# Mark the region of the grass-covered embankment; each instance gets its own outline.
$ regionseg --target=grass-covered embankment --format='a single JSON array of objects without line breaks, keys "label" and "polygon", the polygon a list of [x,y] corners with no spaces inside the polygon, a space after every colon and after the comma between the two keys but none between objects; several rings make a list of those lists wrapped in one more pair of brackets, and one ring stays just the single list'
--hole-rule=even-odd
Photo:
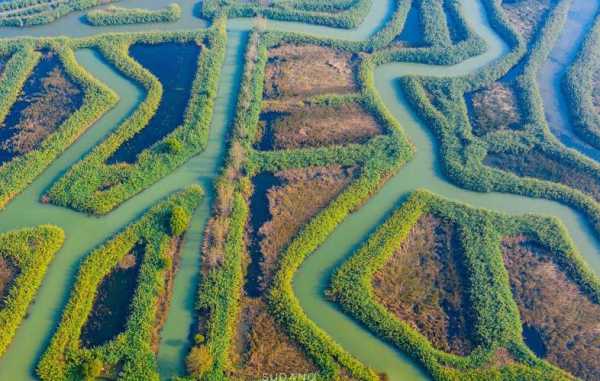
[{"label": "grass-covered embankment", "polygon": [[16,230],[0,234],[0,259],[3,263],[10,262],[12,266],[12,274],[2,274],[4,283],[0,311],[0,322],[3,328],[0,332],[0,356],[4,353],[15,334],[39,288],[46,272],[47,268],[54,256],[61,248],[65,239],[64,233],[60,228],[50,225],[44,225],[33,228]]}]

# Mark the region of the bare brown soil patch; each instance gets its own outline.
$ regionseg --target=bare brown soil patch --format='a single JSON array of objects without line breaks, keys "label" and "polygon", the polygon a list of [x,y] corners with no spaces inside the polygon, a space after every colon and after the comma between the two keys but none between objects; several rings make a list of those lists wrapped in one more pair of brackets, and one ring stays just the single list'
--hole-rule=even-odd
[{"label": "bare brown soil patch", "polygon": [[518,306],[524,326],[524,340],[541,357],[585,380],[600,380],[600,312],[600,305],[593,303],[587,295],[580,291],[579,287],[553,262],[551,252],[526,236],[516,236],[503,239],[502,250],[505,264],[508,270],[513,294]]},{"label": "bare brown soil patch", "polygon": [[6,297],[8,296],[10,289],[20,272],[20,270],[17,266],[12,259],[0,256],[0,308],[4,307],[6,301]]},{"label": "bare brown soil patch", "polygon": [[235,350],[232,357],[235,368],[232,372],[232,378],[242,380],[255,380],[280,375],[290,375],[312,373],[318,370],[298,345],[289,339],[267,311],[267,306],[263,300],[244,297],[242,309],[235,342]]},{"label": "bare brown soil patch", "polygon": [[523,37],[528,42],[536,31],[538,24],[542,21],[545,14],[554,4],[556,0],[503,0],[502,6],[509,21]]},{"label": "bare brown soil patch", "polygon": [[514,173],[519,176],[526,177],[531,177],[563,184],[592,196],[595,200],[600,201],[600,180],[592,173],[588,173],[578,169],[565,160],[555,158],[548,153],[532,149],[526,153],[489,153],[484,160],[484,164]]},{"label": "bare brown soil patch", "polygon": [[269,51],[269,57],[265,73],[265,83],[264,94],[265,98],[304,97],[320,94],[339,93],[351,92],[357,89],[355,78],[356,60],[352,54],[328,48],[312,45],[294,45],[286,44],[274,48]]},{"label": "bare brown soil patch", "polygon": [[66,74],[58,58],[51,52],[45,54],[24,86],[22,95],[18,99],[4,122],[0,127],[0,162],[16,156],[20,156],[37,148],[43,140],[56,130],[73,112],[81,106],[83,97],[81,90]]},{"label": "bare brown soil patch", "polygon": [[263,127],[263,134],[259,148],[264,150],[281,149],[304,148],[323,146],[327,145],[356,144],[364,143],[373,136],[381,134],[382,130],[376,119],[359,104],[355,103],[330,106],[295,104],[287,104],[282,107],[271,107],[262,113],[261,120]]},{"label": "bare brown soil patch", "polygon": [[491,86],[473,93],[467,97],[467,103],[470,111],[469,115],[471,122],[473,133],[477,136],[482,136],[490,132],[512,129],[510,130],[518,129],[521,120],[515,95],[513,89],[503,83],[495,82]]},{"label": "bare brown soil patch", "polygon": [[428,338],[435,347],[444,351],[462,355],[468,354],[473,347],[470,337],[466,314],[465,298],[466,296],[464,280],[461,272],[460,249],[454,224],[431,215],[423,215],[411,230],[407,238],[382,269],[377,272],[373,279],[373,287],[376,298],[390,311],[411,325]]}]

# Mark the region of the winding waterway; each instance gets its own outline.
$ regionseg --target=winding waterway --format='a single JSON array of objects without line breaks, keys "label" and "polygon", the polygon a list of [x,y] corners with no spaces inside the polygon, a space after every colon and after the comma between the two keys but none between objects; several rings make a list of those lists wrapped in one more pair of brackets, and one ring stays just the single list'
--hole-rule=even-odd
[{"label": "winding waterway", "polygon": [[[0,213],[0,231],[46,223],[56,224],[65,230],[67,239],[63,248],[52,263],[35,301],[9,349],[0,361],[0,380],[32,380],[34,368],[60,317],[80,261],[86,254],[167,194],[197,182],[207,191],[207,196],[193,218],[191,227],[184,239],[181,267],[175,279],[173,299],[162,335],[158,358],[161,377],[165,379],[181,373],[188,332],[191,325],[202,232],[209,215],[213,181],[222,162],[227,128],[231,125],[243,64],[243,51],[252,19],[229,20],[226,59],[221,78],[207,149],[171,174],[104,217],[91,217],[66,209],[39,203],[40,195],[66,170],[115,129],[137,106],[145,96],[143,89],[122,76],[93,51],[84,49],[76,53],[78,62],[119,94],[120,100],[116,107],[107,113],[45,171],[39,178]],[[596,272],[600,273],[599,243],[585,219],[568,207],[555,202],[497,193],[477,193],[463,190],[448,183],[442,172],[434,138],[424,124],[413,113],[398,89],[397,79],[403,75],[462,76],[479,69],[504,55],[508,48],[489,26],[483,9],[477,0],[461,0],[470,26],[489,43],[486,53],[453,66],[440,66],[400,63],[385,65],[376,69],[376,86],[387,106],[399,121],[417,148],[416,156],[359,210],[344,221],[321,247],[307,259],[294,279],[294,288],[307,315],[350,352],[369,365],[388,374],[391,380],[413,380],[427,378],[416,365],[400,353],[371,334],[367,330],[324,299],[323,292],[332,270],[349,256],[393,209],[398,206],[414,189],[425,188],[454,200],[513,214],[531,213],[556,216],[565,224],[578,248]],[[76,12],[52,24],[28,29],[0,29],[0,37],[10,37],[23,35],[42,36],[67,35],[77,37],[112,31],[171,30],[205,27],[206,23],[192,16],[192,1],[181,4],[185,14],[179,22],[169,24],[97,28],[81,24],[81,12]],[[367,38],[384,25],[394,10],[393,0],[375,0],[369,15],[359,28],[349,31],[297,23],[269,22],[268,28],[298,31],[330,37],[359,40]],[[153,8],[166,5],[171,0],[124,0],[121,5]]]}]

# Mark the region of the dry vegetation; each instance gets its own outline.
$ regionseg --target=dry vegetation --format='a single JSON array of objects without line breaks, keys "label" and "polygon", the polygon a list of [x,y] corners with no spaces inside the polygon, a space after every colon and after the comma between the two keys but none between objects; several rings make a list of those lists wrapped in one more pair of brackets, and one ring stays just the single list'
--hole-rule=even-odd
[{"label": "dry vegetation", "polygon": [[490,132],[511,129],[518,129],[521,120],[515,95],[514,90],[506,84],[499,82],[495,82],[490,86],[472,93],[467,99],[470,112],[469,114],[473,131],[476,136],[482,136]]},{"label": "dry vegetation", "polygon": [[299,347],[284,334],[272,317],[267,311],[267,307],[262,299],[243,297],[242,302],[242,309],[235,342],[235,346],[233,362],[236,366],[236,370],[231,375],[233,379],[246,380],[256,380],[273,376],[311,373],[317,371],[316,367],[306,356]]},{"label": "dry vegetation", "polygon": [[552,260],[552,253],[537,243],[524,236],[516,236],[503,239],[502,249],[505,263],[509,272],[511,287],[519,308],[524,326],[525,341],[539,355],[562,368],[585,380],[600,380],[600,305],[593,303],[587,295],[582,292]]},{"label": "dry vegetation", "polygon": [[560,183],[581,191],[592,196],[595,200],[600,201],[600,180],[591,173],[586,173],[582,170],[575,168],[567,161],[555,158],[548,153],[538,150],[531,150],[525,153],[489,153],[484,160],[484,164],[514,173],[519,176],[536,178],[549,181]]},{"label": "dry vegetation", "polygon": [[270,50],[268,63],[266,68],[264,98],[299,97],[306,97],[319,94],[344,93],[355,91],[357,87],[355,79],[355,73],[357,61],[352,54],[314,45],[293,45],[285,44]]},{"label": "dry vegetation", "polygon": [[293,104],[286,104],[282,106],[278,104],[264,110],[261,116],[261,122],[264,123],[262,140],[259,146],[263,149],[283,149],[317,147],[327,145],[336,145],[356,143],[364,143],[370,138],[383,132],[375,118],[360,105],[355,103],[344,104],[333,106],[307,105],[303,103]]},{"label": "dry vegetation", "polygon": [[[43,58],[51,68],[41,77],[32,76],[28,81],[25,88],[34,88],[36,92],[23,94],[17,102],[25,102],[17,106],[21,109],[19,120],[12,126],[1,125],[11,131],[10,137],[1,143],[0,149],[11,152],[15,155],[22,155],[34,149],[49,135],[53,132],[66,120],[69,115],[81,105],[82,98],[81,90],[67,77],[57,59],[50,53]],[[45,65],[44,61],[40,65]]]},{"label": "dry vegetation", "polygon": [[5,132],[0,134],[1,139],[0,146],[0,151],[4,151],[11,157],[22,155],[38,147],[41,142],[58,128],[69,116],[75,110],[81,106],[82,100],[82,94],[80,88],[67,77],[58,59],[51,53],[47,53],[43,58],[38,68],[24,86],[24,91],[17,101],[6,120],[0,127]]},{"label": "dry vegetation", "polygon": [[0,308],[4,307],[5,299],[8,295],[11,286],[18,275],[20,271],[18,267],[13,262],[11,259],[0,256]]},{"label": "dry vegetation", "polygon": [[384,267],[376,273],[373,279],[374,292],[378,300],[401,319],[406,321],[429,339],[436,348],[461,355],[469,354],[473,346],[470,337],[466,313],[468,309],[465,304],[465,281],[461,273],[460,257],[461,253],[454,224],[430,215],[423,215],[415,225],[404,242]]},{"label": "dry vegetation", "polygon": [[538,25],[544,15],[554,4],[556,0],[504,0],[502,4],[504,11],[507,16],[509,21],[525,39],[527,41],[529,41],[535,32]]}]

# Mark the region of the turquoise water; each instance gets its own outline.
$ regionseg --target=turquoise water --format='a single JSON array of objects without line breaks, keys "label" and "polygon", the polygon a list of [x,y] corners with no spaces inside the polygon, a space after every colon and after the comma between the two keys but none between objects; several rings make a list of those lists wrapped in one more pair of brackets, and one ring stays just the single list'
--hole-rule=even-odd
[{"label": "turquoise water", "polygon": [[[58,321],[81,259],[95,247],[138,216],[165,195],[191,184],[201,184],[208,194],[193,217],[191,227],[184,239],[181,267],[176,276],[172,302],[162,336],[158,357],[161,377],[165,379],[182,372],[182,361],[187,350],[187,336],[192,323],[202,232],[209,215],[209,208],[212,198],[212,183],[222,162],[226,132],[231,125],[243,65],[243,51],[252,19],[229,20],[227,55],[222,75],[207,149],[165,178],[102,218],[91,217],[65,209],[39,203],[39,198],[52,182],[113,130],[129,115],[144,98],[143,91],[104,62],[93,50],[77,51],[78,62],[119,94],[121,102],[97,122],[29,187],[0,213],[0,231],[52,222],[65,230],[67,238],[65,245],[51,265],[28,317],[19,329],[13,343],[0,362],[0,380],[25,380],[33,378],[33,370]],[[442,173],[437,145],[427,127],[411,110],[398,88],[397,79],[403,75],[462,76],[479,69],[503,56],[507,51],[506,44],[491,30],[481,5],[477,0],[461,0],[471,26],[488,43],[488,51],[454,66],[441,66],[401,63],[385,65],[376,69],[376,86],[386,105],[401,124],[416,147],[416,156],[362,207],[343,222],[320,248],[307,259],[294,279],[294,289],[307,315],[344,347],[364,362],[389,375],[391,380],[413,380],[427,378],[416,365],[400,353],[375,337],[324,299],[323,292],[332,270],[349,256],[393,209],[397,207],[414,189],[425,188],[451,199],[512,214],[532,213],[556,216],[565,224],[578,248],[596,272],[600,274],[599,242],[584,218],[570,208],[555,202],[497,193],[477,193],[463,190],[450,184]],[[193,3],[182,3],[184,15],[178,23],[135,26],[95,28],[80,23],[81,13],[74,13],[53,24],[27,29],[0,29],[0,37],[25,35],[59,35],[84,36],[110,31],[171,30],[205,27],[206,23],[192,16]],[[369,37],[389,19],[394,7],[393,0],[376,0],[365,22],[359,28],[349,31],[296,23],[268,22],[268,28],[297,31],[332,37],[359,40]],[[119,3],[128,6],[162,7],[171,1],[137,0]]]}]

